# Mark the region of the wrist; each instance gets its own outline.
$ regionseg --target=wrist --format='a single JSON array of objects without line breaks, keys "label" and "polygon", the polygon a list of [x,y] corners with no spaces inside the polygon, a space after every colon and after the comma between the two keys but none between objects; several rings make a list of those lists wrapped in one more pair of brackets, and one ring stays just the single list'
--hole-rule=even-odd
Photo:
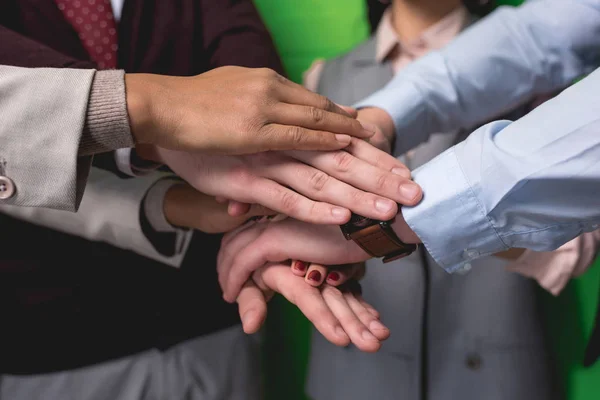
[{"label": "wrist", "polygon": [[136,143],[136,148],[140,144],[148,144],[153,142],[152,137],[152,133],[154,128],[152,106],[152,82],[151,75],[147,74],[125,74],[125,86],[127,106],[127,111],[132,134]]},{"label": "wrist", "polygon": [[185,206],[192,195],[187,184],[183,183],[179,183],[171,186],[165,194],[163,205],[163,213],[168,223],[174,226],[188,228],[189,222],[194,217],[188,211]]},{"label": "wrist", "polygon": [[416,234],[410,227],[405,220],[402,214],[402,209],[400,209],[394,220],[394,222],[390,225],[400,240],[405,243],[410,244],[416,244],[421,243],[420,238]]},{"label": "wrist", "polygon": [[144,144],[140,143],[135,145],[135,152],[139,158],[144,159],[142,160],[149,161],[155,163],[164,164],[164,162],[157,147],[153,145],[149,144]]}]

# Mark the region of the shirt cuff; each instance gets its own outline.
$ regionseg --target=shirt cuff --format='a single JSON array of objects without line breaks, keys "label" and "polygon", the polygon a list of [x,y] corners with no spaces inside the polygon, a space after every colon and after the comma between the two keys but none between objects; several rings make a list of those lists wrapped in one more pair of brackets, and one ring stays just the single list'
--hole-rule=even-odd
[{"label": "shirt cuff", "polygon": [[79,149],[80,156],[112,151],[120,148],[133,147],[134,142],[129,123],[127,109],[124,76],[124,71],[119,70],[96,71],[91,88],[85,122]]},{"label": "shirt cuff", "polygon": [[470,269],[472,260],[508,249],[489,220],[484,209],[478,200],[459,163],[455,151],[462,143],[444,153],[426,165],[414,171],[413,175],[414,181],[422,187],[424,194],[422,202],[415,207],[402,207],[403,215],[407,223],[419,237],[426,248],[439,265],[449,272],[458,272]]},{"label": "shirt cuff", "polygon": [[154,184],[147,193],[143,203],[144,212],[151,227],[157,232],[165,233],[166,232],[175,232],[178,230],[182,230],[170,224],[167,219],[164,213],[164,202],[167,191],[173,186],[177,184],[181,184],[181,181],[174,179],[162,179]]},{"label": "shirt cuff", "polygon": [[131,177],[137,177],[144,176],[154,171],[162,166],[162,164],[152,162],[140,159],[136,154],[135,149],[129,148],[123,148],[117,150],[114,152],[115,162],[119,171]]}]

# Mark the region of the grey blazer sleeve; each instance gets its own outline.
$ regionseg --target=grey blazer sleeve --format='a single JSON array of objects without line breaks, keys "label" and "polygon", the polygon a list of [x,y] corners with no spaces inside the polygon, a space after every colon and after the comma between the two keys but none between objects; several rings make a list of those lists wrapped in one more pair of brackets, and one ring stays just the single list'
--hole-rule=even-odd
[{"label": "grey blazer sleeve", "polygon": [[[177,229],[176,241],[177,253],[171,256],[166,256],[160,253],[145,235],[140,224],[140,208],[149,206],[142,201],[157,184],[168,180],[173,175],[157,172],[133,179],[121,179],[110,172],[93,167],[90,172],[86,190],[77,213],[51,209],[9,206],[0,205],[0,212],[27,222],[94,241],[101,241],[122,249],[129,250],[146,257],[174,267],[179,267],[185,257],[193,231]],[[162,203],[158,206],[162,208]]]},{"label": "grey blazer sleeve", "polygon": [[112,71],[98,72],[91,70],[38,68],[34,69],[0,66],[0,173],[11,180],[14,190],[10,197],[0,200],[2,204],[32,207],[45,207],[71,211],[77,210],[82,197],[91,162],[91,154],[134,145],[128,124],[125,100],[125,91],[122,71]]}]

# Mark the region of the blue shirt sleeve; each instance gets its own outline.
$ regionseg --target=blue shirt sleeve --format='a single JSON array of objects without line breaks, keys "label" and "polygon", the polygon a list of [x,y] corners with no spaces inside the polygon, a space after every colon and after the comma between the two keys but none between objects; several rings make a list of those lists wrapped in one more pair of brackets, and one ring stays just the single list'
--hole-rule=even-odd
[{"label": "blue shirt sleeve", "polygon": [[545,251],[554,249],[583,233],[597,229],[600,223],[600,69],[554,98],[543,104],[517,122],[499,121],[481,127],[465,140],[414,172],[414,180],[421,185],[425,194],[423,201],[415,207],[403,207],[403,214],[407,222],[422,240],[430,253],[442,267],[451,272],[467,266],[470,260],[513,247]]},{"label": "blue shirt sleeve", "polygon": [[441,51],[433,52],[406,67],[383,89],[357,104],[357,107],[378,107],[387,111],[393,118],[397,132],[395,153],[401,154],[427,140],[432,132],[452,132],[460,128],[467,129],[500,115],[529,100],[536,95],[549,93],[567,86],[577,78],[590,72],[600,65],[600,0],[532,0],[517,8],[502,7],[468,29]]}]

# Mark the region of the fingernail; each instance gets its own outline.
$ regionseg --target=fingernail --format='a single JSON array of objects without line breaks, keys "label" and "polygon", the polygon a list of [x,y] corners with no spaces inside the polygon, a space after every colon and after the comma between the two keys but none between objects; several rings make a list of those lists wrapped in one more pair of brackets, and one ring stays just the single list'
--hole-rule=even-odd
[{"label": "fingernail", "polygon": [[411,174],[410,175],[410,171],[406,169],[396,167],[391,170],[392,173],[397,175],[409,178]]},{"label": "fingernail", "polygon": [[247,327],[247,325],[256,315],[256,311],[254,310],[249,310],[243,315],[242,319],[243,325]]},{"label": "fingernail", "polygon": [[375,134],[377,131],[376,125],[373,124],[368,122],[363,121],[359,121],[364,130],[365,130],[373,134]]},{"label": "fingernail", "polygon": [[331,211],[332,215],[337,218],[341,218],[339,219],[346,217],[348,213],[348,210],[344,208],[335,207],[331,209]]},{"label": "fingernail", "polygon": [[392,210],[395,205],[394,201],[378,199],[380,200],[376,200],[375,205],[376,209],[382,213],[386,213]]},{"label": "fingernail", "polygon": [[364,330],[362,334],[362,337],[364,340],[378,342],[378,339],[367,330]]},{"label": "fingernail", "polygon": [[310,272],[308,276],[308,279],[315,282],[320,282],[321,280],[321,273],[319,272],[320,271],[314,270]]},{"label": "fingernail", "polygon": [[340,277],[339,273],[334,271],[335,272],[330,272],[327,277],[328,280],[334,281],[338,281],[340,278]]},{"label": "fingernail", "polygon": [[420,190],[419,186],[414,183],[405,183],[407,184],[402,184],[400,187],[400,192],[405,198],[409,200],[413,200],[418,195]]},{"label": "fingernail", "polygon": [[336,134],[335,137],[338,142],[345,144],[350,144],[351,140],[351,138],[349,135],[341,134]]},{"label": "fingernail", "polygon": [[380,322],[376,320],[373,320],[369,325],[369,329],[372,331],[385,331],[390,330],[386,327]]},{"label": "fingernail", "polygon": [[307,268],[307,263],[305,263],[301,261],[296,261],[296,262],[295,266],[297,270],[304,272]]}]

